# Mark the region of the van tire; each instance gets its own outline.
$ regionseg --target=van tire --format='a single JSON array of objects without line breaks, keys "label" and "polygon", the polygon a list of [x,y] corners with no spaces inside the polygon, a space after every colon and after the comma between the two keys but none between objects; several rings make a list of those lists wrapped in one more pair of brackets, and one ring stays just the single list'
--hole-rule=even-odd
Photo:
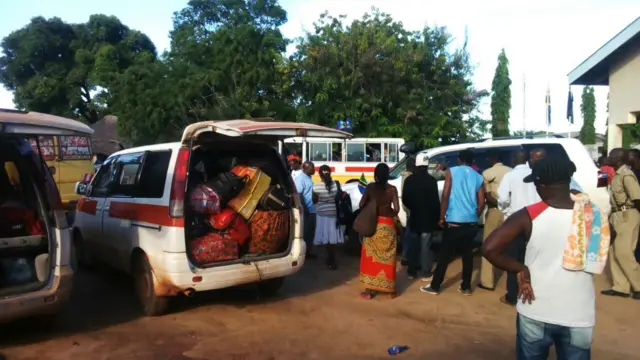
[{"label": "van tire", "polygon": [[79,231],[74,231],[71,252],[71,266],[73,271],[75,272],[79,270],[89,270],[94,266],[93,262],[85,251],[84,242],[82,235]]},{"label": "van tire", "polygon": [[140,254],[135,261],[134,270],[134,280],[136,293],[142,309],[143,314],[147,316],[158,316],[166,314],[169,306],[169,297],[155,295],[153,280],[154,274],[145,254]]},{"label": "van tire", "polygon": [[278,277],[280,278],[275,278],[262,281],[257,284],[260,295],[266,297],[272,297],[276,295],[283,285],[284,281],[284,277]]}]

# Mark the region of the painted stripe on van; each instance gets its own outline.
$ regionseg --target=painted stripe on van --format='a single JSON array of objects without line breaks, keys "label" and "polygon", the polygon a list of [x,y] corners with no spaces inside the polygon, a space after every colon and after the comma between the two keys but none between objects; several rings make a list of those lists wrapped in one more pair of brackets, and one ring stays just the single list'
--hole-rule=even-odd
[{"label": "painted stripe on van", "polygon": [[184,218],[173,218],[169,216],[169,206],[145,204],[126,202],[111,201],[109,207],[109,217],[141,222],[163,226],[178,227],[184,227]]},{"label": "painted stripe on van", "polygon": [[88,213],[86,214],[96,215],[97,205],[97,201],[95,200],[88,199],[84,197],[81,197],[78,201],[76,206],[76,210],[79,212]]}]

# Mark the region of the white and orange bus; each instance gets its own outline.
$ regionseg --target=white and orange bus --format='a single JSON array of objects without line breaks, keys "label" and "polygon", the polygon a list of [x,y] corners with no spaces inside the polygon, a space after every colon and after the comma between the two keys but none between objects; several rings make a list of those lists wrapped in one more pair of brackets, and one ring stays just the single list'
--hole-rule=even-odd
[{"label": "white and orange bus", "polygon": [[[391,168],[405,156],[398,150],[405,141],[400,138],[355,138],[347,140],[334,138],[313,138],[293,137],[284,140],[284,144],[280,143],[280,147],[284,145],[290,154],[298,154],[304,161],[309,160],[314,162],[316,169],[325,164],[331,167],[333,178],[344,184],[348,181],[360,179],[363,174],[367,181],[373,180],[373,173],[376,165],[382,162],[387,163]],[[314,181],[319,180],[317,173],[314,177]]]}]

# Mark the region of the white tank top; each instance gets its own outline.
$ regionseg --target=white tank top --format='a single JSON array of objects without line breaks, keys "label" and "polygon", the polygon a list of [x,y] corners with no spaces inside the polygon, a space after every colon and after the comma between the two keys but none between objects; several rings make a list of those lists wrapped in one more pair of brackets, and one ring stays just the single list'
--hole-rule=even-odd
[{"label": "white tank top", "polygon": [[572,210],[559,209],[550,207],[542,201],[527,207],[532,223],[532,229],[531,236],[526,248],[525,265],[529,268],[535,299],[531,304],[524,304],[518,300],[517,310],[520,314],[535,320],[551,324],[570,327],[589,327],[595,325],[595,293],[593,275],[582,271],[570,271],[563,268],[563,254],[572,223]]}]

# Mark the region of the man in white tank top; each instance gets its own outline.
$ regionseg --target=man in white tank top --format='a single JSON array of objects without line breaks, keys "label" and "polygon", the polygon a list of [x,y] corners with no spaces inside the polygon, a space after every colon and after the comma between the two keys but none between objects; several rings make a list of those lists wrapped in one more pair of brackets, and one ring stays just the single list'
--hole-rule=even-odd
[{"label": "man in white tank top", "polygon": [[[507,219],[504,224],[490,235],[482,246],[482,254],[496,267],[517,274],[519,293],[516,352],[518,360],[548,359],[550,345],[555,345],[558,360],[590,360],[590,350],[595,320],[595,293],[592,274],[582,271],[571,271],[563,269],[563,254],[571,229],[574,203],[570,195],[570,182],[576,166],[567,158],[550,156],[535,163],[531,175],[524,178],[524,182],[533,182],[542,201],[519,210]],[[504,254],[508,245],[520,236],[528,240],[524,264]]]}]

